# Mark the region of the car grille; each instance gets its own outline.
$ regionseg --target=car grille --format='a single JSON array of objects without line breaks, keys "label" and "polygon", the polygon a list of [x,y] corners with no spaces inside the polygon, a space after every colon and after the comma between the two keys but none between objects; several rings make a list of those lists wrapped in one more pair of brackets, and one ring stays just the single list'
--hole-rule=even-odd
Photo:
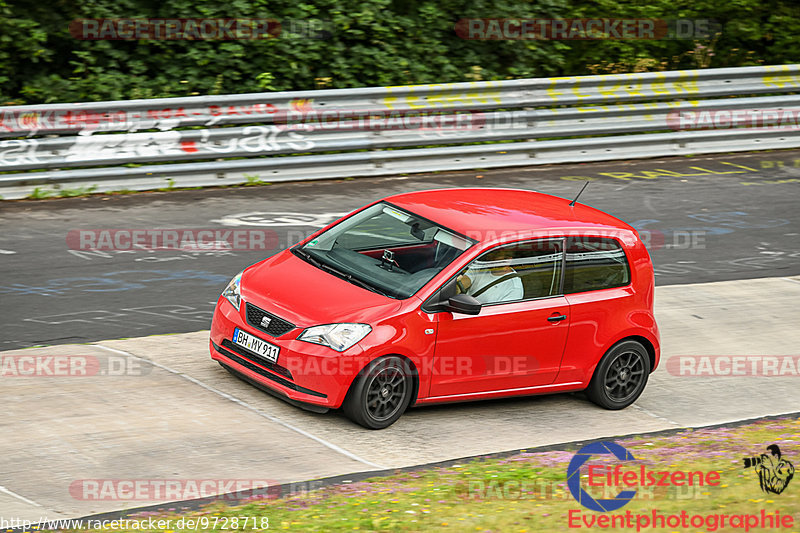
[{"label": "car grille", "polygon": [[[213,348],[228,359],[260,375],[285,387],[302,393],[323,398],[327,398],[326,394],[303,387],[279,376],[271,373],[260,366],[248,360],[236,353],[218,345],[212,341]],[[226,338],[221,343],[228,348],[234,347]],[[244,376],[247,380],[255,383],[259,386],[262,386],[239,371],[234,370],[239,374]],[[225,364],[226,367],[231,368],[230,365]]]},{"label": "car grille", "polygon": [[[283,335],[295,328],[295,325],[250,303],[246,303],[246,314],[248,323],[274,337],[278,337]],[[265,317],[269,317],[269,323],[265,326],[261,324]]]},{"label": "car grille", "polygon": [[287,368],[267,360],[255,353],[245,348],[236,345],[228,339],[223,339],[222,346],[234,352],[251,360],[268,369],[289,379],[294,379],[291,373]]}]

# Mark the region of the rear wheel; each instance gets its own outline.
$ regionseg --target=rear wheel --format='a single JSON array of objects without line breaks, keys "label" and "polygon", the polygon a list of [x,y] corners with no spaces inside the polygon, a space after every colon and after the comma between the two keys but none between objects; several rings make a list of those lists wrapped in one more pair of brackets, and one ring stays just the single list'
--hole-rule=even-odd
[{"label": "rear wheel", "polygon": [[650,363],[647,351],[638,341],[624,341],[614,346],[606,353],[597,367],[586,393],[591,401],[607,409],[616,410],[625,408],[635,402],[643,391],[646,385],[650,371]]},{"label": "rear wheel", "polygon": [[347,417],[353,421],[367,428],[374,429],[383,429],[395,422],[403,413],[409,405],[412,395],[412,388],[413,384],[411,368],[407,361],[394,355],[374,361],[364,369],[356,379],[343,404],[343,410]]}]

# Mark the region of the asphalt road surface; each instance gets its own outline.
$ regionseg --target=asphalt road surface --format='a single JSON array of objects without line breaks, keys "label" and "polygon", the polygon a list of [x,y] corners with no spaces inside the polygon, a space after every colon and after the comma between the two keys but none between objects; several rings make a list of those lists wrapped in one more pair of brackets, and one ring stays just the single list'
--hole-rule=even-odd
[{"label": "asphalt road surface", "polygon": [[[241,269],[293,243],[336,217],[382,197],[397,193],[432,188],[495,187],[522,188],[572,198],[587,179],[591,183],[579,201],[611,213],[637,227],[649,240],[659,285],[794,275],[800,274],[800,210],[798,206],[800,175],[800,150],[735,155],[557,166],[282,184],[254,187],[166,192],[40,201],[0,202],[0,350],[202,330],[208,328],[214,302],[229,279]],[[168,250],[126,249],[102,251],[71,249],[68,234],[87,229],[99,230],[140,229],[269,229],[268,250]]]}]

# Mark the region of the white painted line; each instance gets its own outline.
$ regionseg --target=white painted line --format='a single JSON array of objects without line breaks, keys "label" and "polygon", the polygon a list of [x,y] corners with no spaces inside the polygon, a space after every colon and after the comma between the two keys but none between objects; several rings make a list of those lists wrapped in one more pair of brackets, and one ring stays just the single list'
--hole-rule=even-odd
[{"label": "white painted line", "polygon": [[0,492],[7,494],[20,500],[32,505],[39,507],[43,507],[43,506],[18,494],[15,493],[0,485]]},{"label": "white painted line", "polygon": [[650,411],[634,403],[629,407],[639,410],[645,414],[673,425],[679,427],[684,427],[684,425],[665,417],[661,416]]},{"label": "white painted line", "polygon": [[9,250],[1,249],[0,250],[0,254],[9,255],[14,254],[18,253],[17,252]]},{"label": "white painted line", "polygon": [[99,348],[116,353],[124,355],[154,366],[181,377],[201,387],[250,410],[265,418],[290,430],[302,435],[315,441],[330,449],[371,467],[385,471],[387,467],[373,463],[354,454],[320,437],[318,437],[302,429],[292,425],[257,408],[231,395],[221,391],[194,378],[186,374],[166,366],[144,358],[139,357],[131,353],[97,344],[89,344]]}]

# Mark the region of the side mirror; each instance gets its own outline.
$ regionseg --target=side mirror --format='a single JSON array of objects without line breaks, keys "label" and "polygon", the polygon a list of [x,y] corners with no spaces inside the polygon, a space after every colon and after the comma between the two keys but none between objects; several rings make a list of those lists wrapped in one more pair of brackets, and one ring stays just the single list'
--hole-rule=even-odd
[{"label": "side mirror", "polygon": [[461,294],[457,294],[449,299],[446,306],[446,310],[469,315],[479,315],[482,305],[477,299],[472,296],[463,293]]}]

